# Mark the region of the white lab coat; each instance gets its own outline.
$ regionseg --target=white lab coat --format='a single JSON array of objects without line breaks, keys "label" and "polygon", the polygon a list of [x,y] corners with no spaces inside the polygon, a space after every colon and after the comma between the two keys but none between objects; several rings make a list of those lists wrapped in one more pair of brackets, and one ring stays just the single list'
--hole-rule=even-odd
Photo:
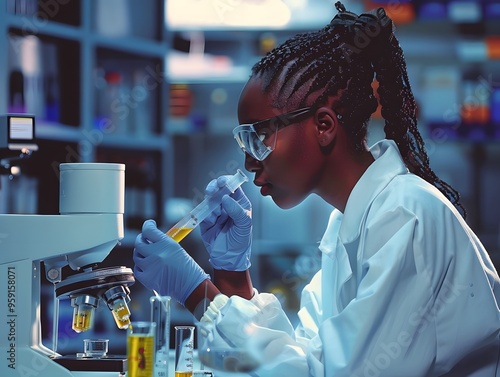
[{"label": "white lab coat", "polygon": [[[353,189],[343,214],[336,210],[332,212],[327,229],[320,244],[322,267],[302,292],[299,327],[293,329],[275,296],[259,292],[249,301],[234,296],[221,308],[215,323],[217,341],[232,340],[233,345],[242,346],[249,342],[255,350],[262,349],[263,366],[251,374],[257,376],[397,377],[422,376],[500,376],[497,365],[500,354],[500,314],[498,304],[500,297],[499,277],[485,249],[452,205],[436,188],[407,171],[394,141],[382,140],[371,149],[375,160]],[[243,330],[250,321],[254,324],[250,334]]]}]

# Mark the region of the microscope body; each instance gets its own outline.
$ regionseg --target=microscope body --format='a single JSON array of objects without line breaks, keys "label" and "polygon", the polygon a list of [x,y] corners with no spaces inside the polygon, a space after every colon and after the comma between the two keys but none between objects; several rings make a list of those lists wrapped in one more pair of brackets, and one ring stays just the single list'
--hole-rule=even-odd
[{"label": "microscope body", "polygon": [[[0,276],[3,281],[0,285],[0,373],[3,377],[18,376],[80,376],[87,375],[118,376],[120,372],[84,372],[79,369],[72,371],[55,361],[59,355],[42,344],[41,301],[41,279],[46,279],[54,283],[55,295],[64,298],[77,297],[82,293],[130,285],[134,282],[131,270],[122,267],[118,270],[126,276],[122,280],[112,277],[110,281],[93,280],[85,286],[85,278],[76,287],[66,284],[62,272],[62,267],[69,266],[77,272],[69,277],[95,273],[97,265],[102,262],[124,235],[123,219],[124,205],[124,165],[120,164],[61,164],[60,179],[60,215],[28,215],[0,214]],[[42,261],[46,271],[45,276],[41,276],[41,265]],[[59,284],[63,293],[57,294]]]}]

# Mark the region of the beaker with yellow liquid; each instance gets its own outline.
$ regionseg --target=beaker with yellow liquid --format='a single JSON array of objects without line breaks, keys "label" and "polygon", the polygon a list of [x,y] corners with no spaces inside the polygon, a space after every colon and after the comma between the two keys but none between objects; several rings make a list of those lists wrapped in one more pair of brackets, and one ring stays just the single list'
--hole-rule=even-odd
[{"label": "beaker with yellow liquid", "polygon": [[152,322],[131,322],[131,323],[127,331],[127,346],[128,368],[127,377],[153,377],[155,348],[155,335],[156,323]]}]

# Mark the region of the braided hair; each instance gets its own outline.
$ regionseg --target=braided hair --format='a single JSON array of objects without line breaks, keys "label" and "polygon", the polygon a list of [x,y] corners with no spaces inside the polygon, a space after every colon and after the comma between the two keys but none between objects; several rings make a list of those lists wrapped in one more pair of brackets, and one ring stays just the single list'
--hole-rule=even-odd
[{"label": "braided hair", "polygon": [[320,106],[325,104],[330,97],[334,99],[333,107],[339,115],[340,123],[345,129],[355,148],[359,151],[365,150],[368,124],[372,113],[377,109],[378,102],[373,92],[372,83],[375,77],[379,83],[378,91],[382,115],[385,120],[384,131],[388,139],[394,140],[409,171],[419,176],[435,186],[466,216],[466,211],[460,202],[460,194],[448,184],[440,179],[431,168],[423,139],[417,127],[416,104],[407,74],[405,58],[398,41],[394,34],[394,24],[382,8],[358,15],[347,11],[341,3],[337,1],[336,6],[338,13],[327,26],[317,31],[302,33],[296,35],[271,51],[252,67],[252,77],[259,77],[263,82],[263,90],[267,93],[272,91],[275,99],[274,105],[279,108],[292,105],[295,107],[306,106],[311,93],[320,93],[309,106]]}]

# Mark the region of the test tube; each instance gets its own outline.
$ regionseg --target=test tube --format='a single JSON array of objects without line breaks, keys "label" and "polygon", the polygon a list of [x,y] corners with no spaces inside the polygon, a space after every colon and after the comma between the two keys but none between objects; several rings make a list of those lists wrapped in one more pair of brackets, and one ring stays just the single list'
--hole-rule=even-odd
[{"label": "test tube", "polygon": [[98,305],[98,298],[88,295],[83,294],[71,298],[71,304],[74,308],[72,324],[72,329],[78,333],[83,332],[88,330],[92,327],[93,323],[95,309]]},{"label": "test tube", "polygon": [[236,173],[227,180],[226,184],[213,194],[205,196],[204,200],[200,203],[169,230],[165,233],[179,243],[183,239],[220,204],[223,196],[234,192],[244,182],[248,181],[247,177],[239,168]]},{"label": "test tube", "polygon": [[154,377],[166,377],[168,374],[170,339],[170,302],[171,298],[168,296],[163,296],[155,295],[150,298],[151,308],[151,322],[156,323],[155,350],[155,354]]},{"label": "test tube", "polygon": [[194,336],[194,326],[175,326],[175,377],[189,377],[193,376],[193,358]]}]

